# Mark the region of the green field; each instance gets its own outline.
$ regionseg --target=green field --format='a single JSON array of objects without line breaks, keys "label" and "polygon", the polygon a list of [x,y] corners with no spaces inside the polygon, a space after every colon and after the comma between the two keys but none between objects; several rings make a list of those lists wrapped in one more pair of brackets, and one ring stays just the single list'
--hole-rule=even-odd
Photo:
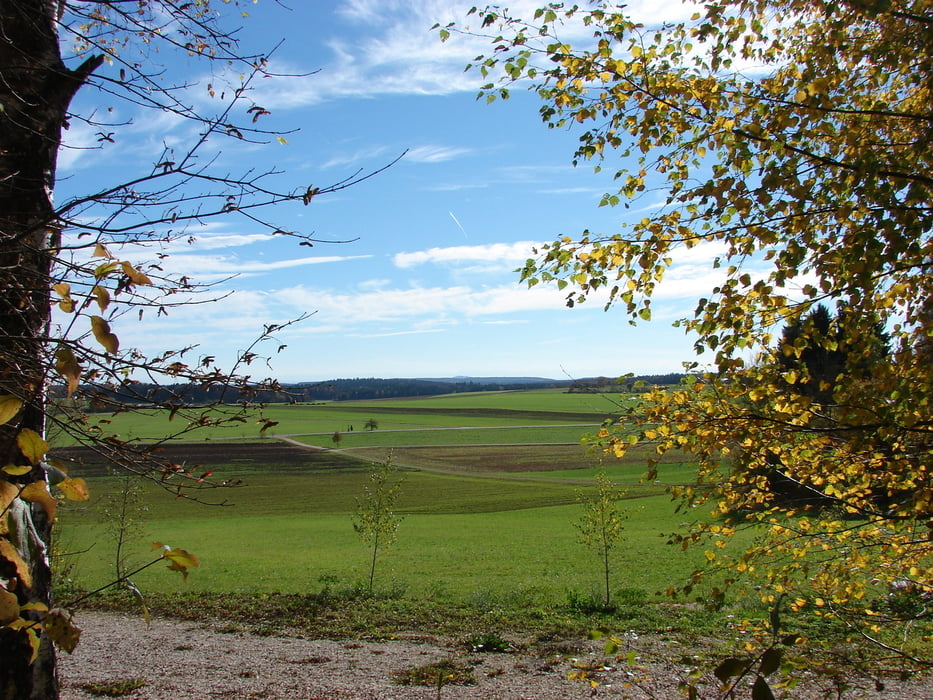
[{"label": "green field", "polygon": [[[459,395],[418,399],[314,405],[275,405],[265,409],[264,416],[279,423],[261,439],[256,421],[234,428],[235,435],[211,427],[199,443],[170,444],[164,456],[198,470],[213,470],[211,480],[235,480],[241,485],[197,492],[200,499],[226,505],[205,505],[178,498],[153,484],[146,485],[145,534],[134,541],[136,562],[146,562],[149,541],[160,541],[192,551],[203,561],[186,582],[156,566],[137,577],[136,584],[153,591],[308,592],[320,589],[323,581],[353,582],[365,578],[369,551],[354,534],[351,516],[367,482],[369,465],[391,453],[404,479],[397,510],[404,516],[395,545],[379,559],[378,580],[411,596],[458,601],[523,592],[547,603],[565,599],[570,591],[588,593],[599,585],[599,564],[592,553],[578,546],[573,522],[580,517],[579,497],[600,467],[626,489],[627,530],[614,564],[616,589],[638,590],[650,595],[680,581],[702,561],[702,551],[683,552],[667,543],[667,535],[683,525],[662,485],[640,483],[648,453],[636,453],[624,462],[605,459],[580,445],[580,439],[619,407],[600,396],[531,391]],[[65,549],[80,553],[68,558],[73,574],[83,587],[103,585],[112,575],[113,546],[100,523],[100,502],[115,490],[117,481],[85,453],[69,453],[80,458],[71,471],[88,479],[94,497],[89,503],[71,504],[61,513]],[[124,437],[157,439],[174,427],[162,412],[117,415],[109,426]],[[690,464],[671,455],[661,469],[666,484],[688,480]],[[378,430],[363,430],[367,420],[378,421]]]},{"label": "green field", "polygon": [[[597,425],[606,418],[620,413],[623,404],[607,395],[567,394],[555,389],[523,392],[491,392],[422,398],[312,404],[273,404],[243,412],[235,407],[206,411],[187,409],[172,416],[167,410],[153,409],[120,413],[116,415],[100,413],[91,415],[91,424],[124,440],[150,441],[182,432],[205,413],[215,417],[227,416],[236,420],[223,427],[199,428],[196,432],[185,435],[186,439],[231,439],[259,437],[262,419],[277,423],[266,431],[265,435],[322,434],[362,432],[368,419],[377,421],[380,430],[450,427],[490,427],[582,424]],[[62,434],[57,440],[64,446],[71,442]]]}]

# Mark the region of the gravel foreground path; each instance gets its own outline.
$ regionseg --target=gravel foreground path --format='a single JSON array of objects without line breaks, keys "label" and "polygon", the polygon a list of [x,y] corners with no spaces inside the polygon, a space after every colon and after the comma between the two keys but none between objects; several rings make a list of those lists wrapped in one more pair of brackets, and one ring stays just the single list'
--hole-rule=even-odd
[{"label": "gravel foreground path", "polygon": [[[422,635],[381,642],[316,640],[290,636],[258,636],[242,631],[223,633],[196,622],[156,619],[147,627],[143,619],[112,613],[82,613],[76,621],[83,630],[78,647],[72,655],[60,654],[61,700],[84,700],[98,697],[83,687],[89,683],[111,683],[127,679],[142,679],[146,684],[124,697],[140,700],[230,699],[305,700],[431,700],[442,699],[551,700],[594,698],[675,700],[685,697],[676,685],[690,671],[688,664],[675,661],[654,661],[647,657],[678,659],[675,643],[635,638],[626,639],[623,654],[631,650],[646,658],[635,668],[602,655],[599,643],[585,642],[573,649],[556,647],[535,655],[523,653],[474,653]],[[904,683],[886,680],[883,692],[863,683],[837,696],[826,683],[793,689],[794,699],[843,698],[847,700],[933,700],[933,679]],[[396,672],[445,660],[452,660],[471,668],[475,684],[435,687],[401,686],[392,678]],[[601,685],[593,689],[587,682],[567,680],[579,663],[602,666],[596,675]],[[701,689],[703,698],[716,698],[714,684]]]}]

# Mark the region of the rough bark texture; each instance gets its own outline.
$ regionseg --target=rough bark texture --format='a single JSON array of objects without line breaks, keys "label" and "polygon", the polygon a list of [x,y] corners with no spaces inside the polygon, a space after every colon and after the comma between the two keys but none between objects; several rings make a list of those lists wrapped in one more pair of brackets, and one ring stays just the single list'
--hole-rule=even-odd
[{"label": "rough bark texture", "polygon": [[[84,80],[101,62],[100,56],[87,60],[77,71],[68,70],[61,60],[56,29],[59,4],[48,0],[0,0],[0,291],[0,394],[10,394],[24,401],[18,418],[0,427],[0,465],[27,464],[17,445],[16,435],[25,428],[43,435],[45,424],[45,386],[48,369],[51,271],[59,237],[51,195],[54,183],[56,157],[70,101]],[[38,659],[30,664],[31,651],[24,643],[25,633],[6,628],[0,636],[0,698],[58,698],[54,650],[43,637]],[[48,558],[52,526],[42,509],[17,500],[10,510],[8,538],[29,566],[33,585],[28,589],[21,583],[14,588],[21,604],[28,602],[51,604],[51,575]],[[45,479],[44,470],[37,465],[28,475],[7,480],[28,483]],[[16,572],[2,571],[0,577],[14,581]]]}]

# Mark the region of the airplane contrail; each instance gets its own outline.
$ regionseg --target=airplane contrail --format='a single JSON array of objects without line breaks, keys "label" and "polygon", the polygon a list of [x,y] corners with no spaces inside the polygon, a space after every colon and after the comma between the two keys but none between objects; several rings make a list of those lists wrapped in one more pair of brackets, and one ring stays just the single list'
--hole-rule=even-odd
[{"label": "airplane contrail", "polygon": [[467,234],[464,228],[459,221],[452,211],[448,211],[449,214],[453,220],[463,233],[466,239],[467,235]]}]

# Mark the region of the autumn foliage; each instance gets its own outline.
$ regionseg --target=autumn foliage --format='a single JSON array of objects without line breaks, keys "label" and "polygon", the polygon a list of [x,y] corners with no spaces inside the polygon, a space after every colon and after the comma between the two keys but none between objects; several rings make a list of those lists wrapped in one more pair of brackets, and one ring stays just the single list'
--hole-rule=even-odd
[{"label": "autumn foliage", "polygon": [[[709,370],[676,389],[651,392],[634,412],[599,436],[606,450],[620,456],[633,444],[650,442],[658,454],[686,450],[698,464],[695,483],[676,492],[686,505],[711,507],[711,515],[679,539],[685,545],[704,542],[710,570],[725,566],[728,583],[771,602],[784,595],[794,608],[840,616],[869,638],[890,618],[884,603],[893,590],[908,590],[920,600],[933,595],[933,412],[930,401],[933,388],[933,152],[930,147],[933,124],[933,5],[927,0],[816,2],[797,0],[713,0],[682,21],[648,27],[635,22],[623,7],[600,3],[585,9],[551,5],[522,20],[493,7],[477,12],[477,28],[442,28],[487,35],[495,50],[473,64],[485,75],[505,77],[483,88],[490,100],[507,95],[510,84],[532,86],[542,100],[541,116],[550,127],[577,129],[581,137],[573,161],[612,169],[619,188],[604,195],[603,206],[641,205],[650,214],[632,218],[619,232],[573,234],[545,246],[521,270],[527,284],[553,283],[567,290],[569,306],[595,299],[618,309],[633,322],[650,320],[653,296],[681,251],[707,252],[720,280],[681,323]],[[841,362],[832,379],[814,378],[804,358],[817,345]],[[730,534],[753,523],[764,536],[739,554],[724,555]],[[836,315],[831,334],[801,321],[820,303]],[[775,471],[811,500],[774,499]],[[561,38],[570,25],[589,28],[576,47]],[[873,341],[882,328],[890,351],[880,356]],[[798,323],[798,333],[782,344],[782,328]],[[699,570],[687,590],[705,577]]]}]

